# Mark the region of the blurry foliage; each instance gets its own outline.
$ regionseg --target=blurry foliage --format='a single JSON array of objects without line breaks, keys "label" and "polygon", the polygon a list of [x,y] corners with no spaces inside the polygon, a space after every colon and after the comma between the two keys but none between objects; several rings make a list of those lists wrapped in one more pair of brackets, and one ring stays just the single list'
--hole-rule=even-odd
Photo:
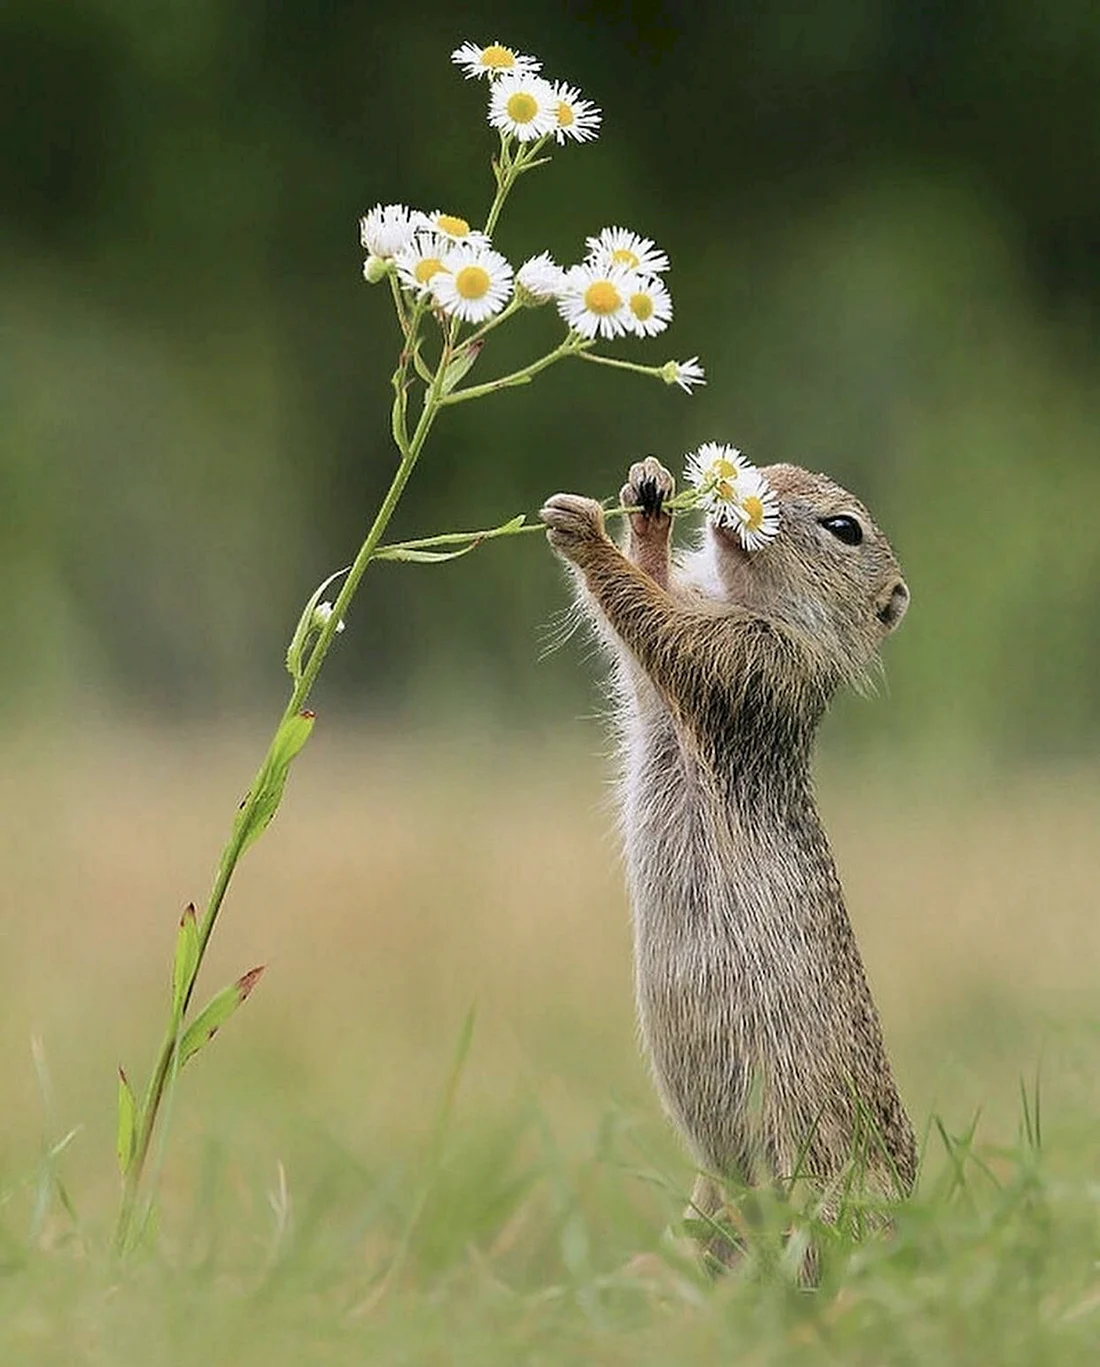
[{"label": "blurry foliage", "polygon": [[[514,261],[545,246],[567,261],[603,223],[635,225],[670,251],[677,320],[667,336],[638,350],[649,361],[702,354],[711,384],[695,398],[579,366],[442,420],[393,530],[408,535],[501,520],[564,486],[609,496],[631,458],[650,450],[672,459],[704,438],[733,439],[761,462],[790,458],[827,470],[866,499],[894,540],[914,591],[913,613],[889,654],[890,711],[845,707],[837,735],[883,734],[1012,750],[1072,749],[1096,740],[1100,541],[1082,514],[1099,495],[1100,299],[1100,11],[1083,0],[1028,7],[827,0],[817,6],[528,4],[517,25],[514,6],[428,4],[86,1],[77,7],[8,0],[0,15],[0,501],[8,647],[23,663],[19,681],[53,704],[204,710],[241,707],[253,687],[276,688],[286,637],[312,585],[351,555],[389,474],[388,383],[396,343],[388,303],[362,284],[356,218],[380,198],[480,215],[490,196],[482,87],[463,81],[446,58],[463,37],[515,41],[604,107],[605,135],[590,148],[568,149],[521,187],[498,240]],[[566,596],[551,558],[537,538],[485,549],[444,571],[382,565],[372,569],[328,685],[382,704],[522,716],[560,696],[586,706],[575,651],[539,663],[540,636]],[[554,320],[531,317],[532,351]],[[9,701],[27,698],[8,670]]]}]

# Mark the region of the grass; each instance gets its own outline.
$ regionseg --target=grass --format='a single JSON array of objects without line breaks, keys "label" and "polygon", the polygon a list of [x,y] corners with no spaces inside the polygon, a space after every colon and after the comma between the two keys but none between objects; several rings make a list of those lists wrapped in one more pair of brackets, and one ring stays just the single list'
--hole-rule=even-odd
[{"label": "grass", "polygon": [[118,1190],[113,1165],[113,1071],[120,1061],[142,1081],[158,1031],[175,921],[183,901],[198,896],[256,747],[244,738],[123,733],[12,743],[0,804],[7,909],[0,932],[0,1363],[317,1364],[976,1363],[1093,1362],[1100,1333],[1100,1190],[1096,1170],[1099,926],[1094,845],[1100,785],[1080,773],[928,784],[835,763],[823,773],[822,799],[902,1086],[916,1121],[928,1129],[922,1186],[888,1238],[827,1243],[819,1292],[798,1290],[787,1233],[806,1213],[764,1198],[749,1257],[735,1274],[709,1285],[672,1237],[693,1173],[657,1107],[634,1042],[627,920],[600,760],[579,749],[596,731],[522,748],[433,737],[371,742],[321,727],[270,836],[248,856],[216,937],[208,989],[266,961],[262,986],[180,1081],[165,1158],[158,1229],[123,1269],[107,1253]]}]

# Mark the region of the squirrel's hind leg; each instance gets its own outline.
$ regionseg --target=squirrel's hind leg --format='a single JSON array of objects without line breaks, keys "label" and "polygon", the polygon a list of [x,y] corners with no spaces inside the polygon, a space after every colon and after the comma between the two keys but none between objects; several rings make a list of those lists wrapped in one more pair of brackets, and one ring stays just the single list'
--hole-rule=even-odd
[{"label": "squirrel's hind leg", "polygon": [[700,1256],[706,1269],[716,1274],[731,1268],[741,1257],[743,1250],[733,1229],[725,1194],[719,1181],[707,1174],[699,1174],[694,1185],[690,1202],[684,1213],[684,1222],[694,1238]]}]

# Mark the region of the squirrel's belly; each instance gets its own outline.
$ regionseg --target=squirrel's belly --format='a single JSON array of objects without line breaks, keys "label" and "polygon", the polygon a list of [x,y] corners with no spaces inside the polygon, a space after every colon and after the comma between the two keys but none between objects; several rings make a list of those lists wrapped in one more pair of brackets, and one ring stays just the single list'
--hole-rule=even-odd
[{"label": "squirrel's belly", "polygon": [[755,849],[731,846],[728,824],[721,835],[702,795],[680,785],[657,793],[650,787],[639,804],[624,794],[625,852],[633,911],[636,996],[640,1028],[663,1103],[688,1140],[702,1166],[717,1171],[751,1172],[775,1118],[766,1114],[772,1098],[792,1091],[790,1080],[814,1070],[810,1060],[822,1063],[834,1032],[827,992],[822,991],[820,960],[806,943],[796,902],[784,897]]},{"label": "squirrel's belly", "polygon": [[[645,907],[635,903],[635,972],[638,1021],[660,1096],[703,1166],[716,1171],[742,1171],[747,1177],[761,1146],[763,1119],[760,1102],[792,1051],[790,1009],[760,990],[755,968],[765,966],[749,944],[700,934],[697,922],[690,939],[654,927]],[[764,973],[776,980],[769,966]]]},{"label": "squirrel's belly", "polygon": [[637,1002],[639,1024],[660,1097],[703,1167],[713,1171],[740,1171],[748,1178],[760,1145],[759,1116],[754,1116],[751,1101],[755,1079],[760,1077],[762,1060],[744,1018],[696,975],[690,983],[677,982],[671,974],[659,980],[642,961],[638,961]]},{"label": "squirrel's belly", "polygon": [[891,1157],[890,1183],[911,1184],[916,1167],[912,1133],[897,1095],[832,857],[808,789],[786,790],[779,781],[768,802],[722,775],[708,771],[679,743],[669,716],[652,700],[626,716],[623,734],[626,763],[620,794],[625,858],[633,913],[635,978],[639,1024],[661,1099],[704,1170],[753,1178],[761,1167],[774,1173],[793,1173],[812,1138],[812,1161],[824,1173],[839,1172],[852,1153],[857,1115],[853,1095],[870,1106]]}]

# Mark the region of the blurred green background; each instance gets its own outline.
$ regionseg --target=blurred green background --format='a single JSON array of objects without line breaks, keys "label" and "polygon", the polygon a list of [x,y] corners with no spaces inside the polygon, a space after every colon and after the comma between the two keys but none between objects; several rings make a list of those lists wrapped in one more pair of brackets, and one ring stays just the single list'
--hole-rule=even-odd
[{"label": "blurred green background", "polygon": [[[476,5],[309,3],[6,0],[0,11],[0,500],[9,661],[2,688],[10,709],[219,719],[277,705],[284,640],[311,586],[351,555],[393,469],[387,410],[396,334],[387,297],[362,283],[357,217],[380,199],[481,216],[490,194],[483,85],[463,80],[447,56],[462,39],[503,37],[580,86],[605,112],[603,136],[522,182],[497,237],[513,262],[546,247],[568,263],[603,224],[629,224],[670,252],[676,321],[660,340],[618,348],[649,362],[701,354],[710,384],[694,396],[591,367],[560,367],[533,385],[444,415],[393,527],[406,536],[502,520],[563,486],[610,496],[631,458],[652,450],[673,461],[702,439],[731,439],[762,463],[787,458],[826,470],[866,499],[894,541],[915,595],[912,615],[889,653],[890,709],[845,706],[832,734],[853,746],[877,741],[1000,756],[1091,753],[1100,725],[1094,679],[1100,659],[1100,543],[1088,513],[1100,490],[1100,175],[1100,11],[1083,0],[1029,6],[824,0],[813,7],[749,3]],[[587,707],[594,695],[574,650],[539,659],[543,638],[565,596],[559,573],[538,537],[490,547],[445,569],[381,565],[372,570],[319,697],[382,716],[486,715],[521,727]],[[522,318],[506,347],[538,349],[556,329],[545,315]],[[485,379],[501,365],[500,344],[481,359]]]},{"label": "blurred green background", "polygon": [[[1100,1300],[1095,1169],[1100,1041],[1096,1010],[1100,541],[1090,515],[1100,490],[1100,9],[1082,0],[1029,5],[821,0],[816,5],[428,4],[0,0],[0,565],[5,613],[0,765],[0,1359],[6,1364],[289,1362],[364,1360],[424,1364],[519,1362],[1093,1362]],[[179,907],[204,897],[215,856],[284,699],[283,650],[306,595],[355,551],[393,470],[388,408],[397,334],[387,296],[363,284],[357,219],[378,200],[482,216],[491,196],[485,92],[448,63],[459,42],[498,37],[536,55],[605,110],[603,136],[521,181],[496,240],[514,263],[547,247],[568,263],[602,225],[632,226],[669,251],[676,320],[660,339],[615,348],[649,363],[701,355],[710,383],[695,395],[581,364],[442,416],[391,529],[399,537],[500,522],[564,487],[610,497],[638,454],[679,455],[709,438],[827,471],[865,499],[893,540],[913,592],[913,611],[887,651],[887,697],[841,700],[827,726],[821,799],[903,1094],[922,1133],[934,1112],[961,1135],[981,1110],[980,1151],[999,1173],[1020,1118],[1019,1081],[1041,1074],[1049,1183],[1007,1226],[978,1200],[970,1224],[940,1220],[935,1131],[922,1186],[928,1241],[895,1245],[897,1269],[843,1304],[796,1295],[772,1323],[754,1291],[642,1306],[629,1342],[602,1280],[658,1247],[691,1182],[691,1163],[661,1114],[633,1033],[628,912],[608,800],[597,664],[579,641],[549,653],[568,589],[541,536],[494,544],[445,567],[373,565],[313,699],[322,717],[270,834],[240,869],[202,977],[203,996],[263,961],[264,984],[181,1083],[165,1159],[158,1252],[123,1286],[104,1255],[114,1211],[115,1065],[144,1084],[161,1022]],[[453,1044],[472,1001],[479,1019],[445,1154],[432,1138]],[[478,363],[485,379],[558,336],[551,311],[525,316]],[[52,1145],[73,1134],[57,1162],[74,1207],[51,1197]],[[399,1308],[366,1314],[380,1284]]]}]

